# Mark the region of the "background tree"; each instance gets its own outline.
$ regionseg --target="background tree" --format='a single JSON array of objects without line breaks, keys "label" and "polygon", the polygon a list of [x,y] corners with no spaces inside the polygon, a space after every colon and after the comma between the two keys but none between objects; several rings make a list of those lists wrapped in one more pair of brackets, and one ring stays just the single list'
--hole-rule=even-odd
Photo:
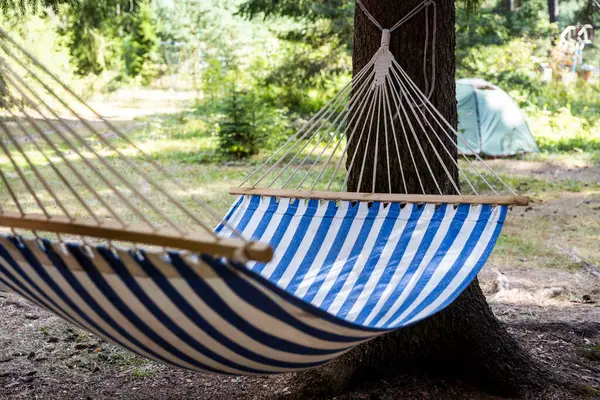
[{"label": "background tree", "polygon": [[[340,393],[354,383],[402,374],[421,374],[467,381],[489,392],[515,396],[520,394],[523,388],[541,388],[549,379],[518,345],[492,313],[476,280],[463,293],[452,305],[436,315],[411,327],[384,335],[355,349],[320,369],[299,374],[295,382],[301,392],[322,395]],[[455,92],[455,41],[454,37],[455,5],[453,0],[438,0],[436,88],[431,101],[450,123],[457,126],[457,114]],[[420,13],[392,34],[390,49],[400,64],[420,87],[424,88],[424,78],[422,69],[424,13]],[[355,13],[353,68],[355,74],[367,63],[379,47],[381,34],[359,9]],[[412,0],[399,3],[389,0],[363,0],[364,5],[384,27],[390,27],[418,4],[421,0]],[[358,146],[358,158],[366,153],[368,158],[363,176],[372,176],[375,150],[373,140],[370,147]],[[403,147],[404,172],[410,175],[415,173],[407,149]],[[376,191],[384,192],[388,189],[384,174],[376,177]],[[359,170],[350,175],[348,185],[349,192],[357,189]],[[431,166],[436,176],[445,176],[439,162],[432,162]],[[409,192],[419,193],[415,178],[407,182]],[[424,182],[426,192],[435,193],[435,186],[431,179]],[[436,159],[430,147],[424,147],[431,161]],[[387,171],[381,156],[378,171]],[[396,193],[402,191],[399,179],[393,188]],[[450,194],[450,183],[441,189]],[[447,144],[449,148],[454,148],[451,142]],[[451,172],[457,177],[457,169]],[[446,166],[454,165],[447,161]],[[370,188],[371,182],[365,182]]]},{"label": "background tree", "polygon": [[[272,70],[264,83],[270,85],[286,81],[287,92],[282,96],[285,107],[296,108],[300,106],[307,91],[315,87],[323,87],[334,76],[344,73],[350,68],[348,54],[351,50],[353,30],[352,21],[354,6],[354,1],[348,0],[302,1],[288,0],[273,1],[269,0],[249,0],[241,4],[238,14],[250,18],[277,18],[290,19],[301,23],[276,30],[277,36],[290,45],[281,50],[286,52],[286,61]],[[312,112],[317,110],[306,110]]]},{"label": "background tree", "polygon": [[[597,24],[600,17],[600,2],[597,0],[585,0],[581,8],[577,11],[575,13],[574,17],[582,24],[590,24],[596,28],[598,28]],[[597,37],[599,35],[594,35]]]},{"label": "background tree", "polygon": [[549,21],[550,23],[554,23],[558,21],[559,11],[559,1],[557,0],[548,0],[548,5]]},{"label": "background tree", "polygon": [[515,7],[515,0],[504,0],[503,3],[505,11],[511,12],[514,11]]},{"label": "background tree", "polygon": [[126,71],[129,76],[134,77],[141,77],[144,83],[149,83],[156,73],[156,69],[154,67],[156,63],[155,57],[158,46],[158,39],[151,1],[142,1],[135,13],[129,13],[127,20],[129,26],[130,34],[124,42],[124,56]]},{"label": "background tree", "polygon": [[73,3],[78,0],[0,0],[0,9],[2,9],[3,13],[7,13],[10,10],[19,9],[22,13],[26,12],[28,7],[34,11],[41,8],[50,8],[56,11],[61,4],[69,4]]}]

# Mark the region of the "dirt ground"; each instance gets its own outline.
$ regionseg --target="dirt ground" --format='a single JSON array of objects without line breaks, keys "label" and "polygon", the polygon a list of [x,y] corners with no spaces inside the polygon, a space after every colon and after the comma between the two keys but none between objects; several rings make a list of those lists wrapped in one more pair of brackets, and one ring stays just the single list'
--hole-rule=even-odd
[{"label": "dirt ground", "polygon": [[[5,399],[267,399],[284,399],[290,396],[290,375],[267,377],[228,377],[193,373],[174,369],[145,360],[76,328],[56,317],[14,295],[0,292],[0,398]],[[497,316],[505,323],[510,333],[539,361],[571,382],[580,384],[589,394],[580,398],[600,398],[600,377],[600,307],[591,301],[600,300],[598,294],[588,302],[570,302],[552,299],[552,304],[538,305],[519,296],[496,297],[502,292],[516,289],[503,289],[490,296],[490,303]],[[368,383],[336,399],[496,399],[459,382],[449,382],[400,377],[396,381]],[[487,279],[495,274],[489,271],[482,275],[482,285],[490,290],[497,278]],[[510,271],[509,277],[520,275],[515,271]],[[576,285],[575,280],[562,283]],[[565,398],[552,394],[548,398]]]},{"label": "dirt ground", "polygon": [[488,160],[485,162],[497,172],[502,173],[508,173],[544,179],[569,179],[591,184],[600,185],[600,166],[590,166],[584,159],[576,157],[570,158],[562,158],[559,160],[530,160],[500,159]]}]

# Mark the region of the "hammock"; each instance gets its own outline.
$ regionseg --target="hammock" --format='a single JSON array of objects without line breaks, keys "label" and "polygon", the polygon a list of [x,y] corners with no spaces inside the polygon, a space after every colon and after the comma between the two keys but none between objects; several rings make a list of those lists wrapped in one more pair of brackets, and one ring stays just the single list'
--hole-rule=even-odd
[{"label": "hammock", "polygon": [[[80,327],[149,359],[182,368],[226,374],[274,374],[316,367],[385,332],[413,324],[447,307],[473,280],[489,256],[500,233],[509,205],[527,205],[527,199],[516,195],[477,155],[458,164],[456,139],[469,146],[432,104],[433,77],[426,96],[412,81],[387,49],[391,32],[421,10],[435,19],[435,3],[427,0],[390,30],[382,30],[382,45],[370,62],[320,111],[230,194],[240,195],[224,219],[170,173],[113,124],[98,114],[1,28],[0,97],[2,139],[0,225],[6,228],[0,235],[0,286],[16,293]],[[369,143],[375,143],[374,165],[367,164]],[[381,177],[387,193],[375,193],[375,181]],[[446,176],[435,176],[432,165],[441,165]],[[459,175],[471,193],[460,193]],[[360,171],[357,182],[348,182],[351,172]],[[383,158],[386,175],[376,172]],[[410,194],[412,185],[421,189],[421,194]],[[426,193],[432,183],[439,194]],[[410,163],[403,162],[402,155],[410,155]]]}]

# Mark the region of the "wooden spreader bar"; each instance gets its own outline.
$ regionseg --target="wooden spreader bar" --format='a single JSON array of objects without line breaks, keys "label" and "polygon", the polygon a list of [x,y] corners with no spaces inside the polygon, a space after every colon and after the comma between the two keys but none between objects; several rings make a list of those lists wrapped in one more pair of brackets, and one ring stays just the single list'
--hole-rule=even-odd
[{"label": "wooden spreader bar", "polygon": [[94,220],[78,218],[70,219],[63,216],[54,216],[49,218],[39,214],[21,214],[17,212],[0,212],[0,226],[29,230],[85,236],[110,240],[131,242],[164,247],[180,249],[232,258],[241,250],[247,259],[268,263],[273,258],[273,251],[268,244],[257,242],[246,242],[237,238],[218,238],[208,233],[193,233],[182,235],[173,229],[163,228],[154,230],[144,226],[131,224],[124,227],[121,224],[109,221],[98,223]]},{"label": "wooden spreader bar", "polygon": [[530,200],[524,196],[509,195],[505,196],[458,195],[435,195],[401,194],[369,193],[310,191],[258,188],[247,188],[235,187],[229,189],[229,193],[233,195],[259,195],[272,197],[313,199],[339,201],[383,202],[440,204],[444,203],[451,204],[477,204],[506,205],[527,206]]}]

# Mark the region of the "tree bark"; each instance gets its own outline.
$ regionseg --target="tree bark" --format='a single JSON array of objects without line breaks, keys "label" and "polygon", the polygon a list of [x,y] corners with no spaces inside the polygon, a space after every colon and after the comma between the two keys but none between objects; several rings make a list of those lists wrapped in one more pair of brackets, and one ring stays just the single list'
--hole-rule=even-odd
[{"label": "tree bark", "polygon": [[548,6],[549,18],[550,23],[554,23],[558,21],[559,9],[559,0],[548,0],[547,2]]},{"label": "tree bark", "polygon": [[504,10],[508,12],[513,12],[515,9],[515,0],[503,0],[503,2]]},{"label": "tree bark", "polygon": [[[414,374],[457,379],[471,383],[491,393],[507,395],[518,395],[523,387],[540,388],[544,380],[538,367],[507,332],[491,311],[476,280],[445,310],[415,325],[379,337],[360,346],[323,367],[297,375],[295,382],[303,397],[310,395],[318,397],[336,395],[348,389],[352,384],[402,374]],[[435,89],[431,101],[446,119],[456,127],[457,123],[457,110],[455,92],[455,5],[453,0],[437,0],[438,15],[437,22],[436,78]],[[396,59],[418,86],[424,91],[423,54],[425,15],[421,12],[392,34],[390,48]],[[354,74],[369,61],[380,45],[381,33],[357,7],[355,18],[355,30],[353,60]],[[363,0],[364,5],[384,27],[390,27],[416,6],[421,0],[407,0],[400,2],[388,0]],[[364,143],[350,143],[349,155],[357,145],[359,160],[366,151],[365,177],[372,177],[375,152],[382,149],[375,149],[373,140],[368,149]],[[411,176],[407,183],[409,192],[420,193],[421,189],[416,180],[414,168],[408,154],[407,146],[402,146],[402,161],[405,174]],[[444,193],[451,193],[451,187],[445,174],[427,142],[423,139],[424,150],[428,155],[434,174],[444,182],[442,189]],[[375,185],[376,192],[388,192],[387,169],[384,158],[380,156]],[[348,191],[357,189],[359,170],[351,171],[348,182]],[[433,178],[423,174],[426,193],[437,193]],[[401,178],[393,180],[393,192],[403,192]],[[361,185],[361,191],[371,191],[371,178]],[[456,178],[458,172],[450,161],[445,164]],[[448,148],[455,149],[454,145],[447,139]],[[380,140],[380,146],[385,146],[385,141]],[[433,19],[430,15],[428,20],[431,25]],[[398,171],[397,163],[392,169]],[[425,165],[418,165],[424,171]]]}]

